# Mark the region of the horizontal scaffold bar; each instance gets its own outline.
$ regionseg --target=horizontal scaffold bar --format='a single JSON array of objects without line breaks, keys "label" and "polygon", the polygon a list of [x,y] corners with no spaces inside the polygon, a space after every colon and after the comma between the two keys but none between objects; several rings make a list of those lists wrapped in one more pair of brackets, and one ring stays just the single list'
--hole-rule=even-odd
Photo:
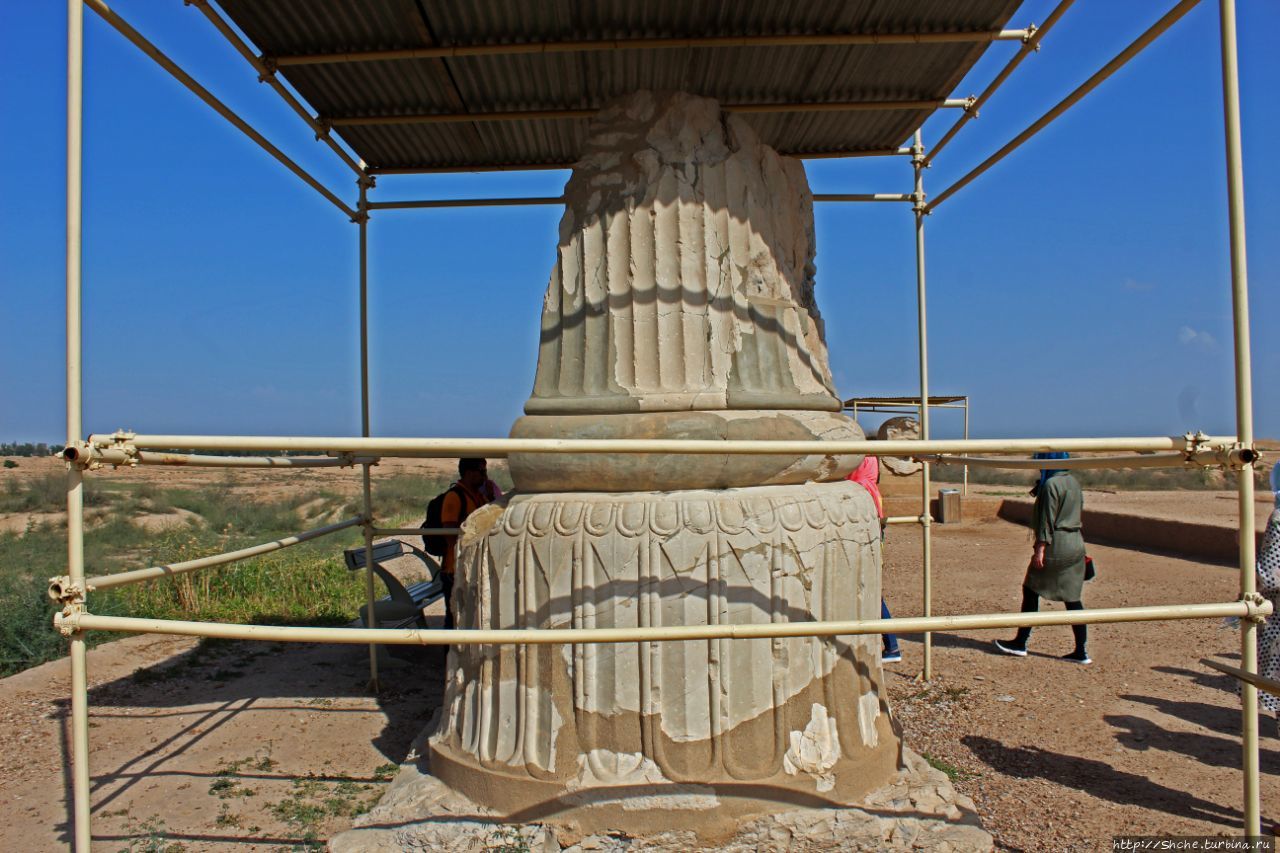
[{"label": "horizontal scaffold bar", "polygon": [[1209,667],[1234,677],[1277,696],[1280,696],[1280,681],[1225,664],[1209,659],[1202,659],[1201,663]]},{"label": "horizontal scaffold bar", "polygon": [[315,133],[315,138],[325,144],[356,174],[362,175],[363,171],[358,161],[333,139],[327,128],[321,125],[305,106],[281,83],[272,69],[266,65],[240,37],[233,28],[213,7],[209,0],[186,0],[199,9],[228,42],[235,48],[257,73],[260,81],[267,83],[308,126]]},{"label": "horizontal scaffold bar", "polygon": [[259,132],[212,94],[111,9],[103,0],[84,0],[84,3],[127,39],[214,110],[257,144],[278,161],[352,219],[357,219],[357,213],[327,188],[268,140]]},{"label": "horizontal scaffold bar", "polygon": [[310,468],[329,467],[347,467],[366,464],[376,464],[378,457],[347,454],[321,457],[269,456],[230,456],[148,451],[138,451],[130,453],[118,448],[101,448],[82,445],[66,447],[61,455],[69,461],[90,465],[97,464],[118,466],[135,464],[177,467]]},{"label": "horizontal scaffold bar", "polygon": [[282,549],[362,524],[365,519],[357,517],[300,533],[296,535],[279,539],[227,553],[160,566],[86,578],[87,588],[98,590],[135,583],[152,579],[180,574],[220,565]]},{"label": "horizontal scaffold bar", "polygon": [[1099,85],[1126,64],[1198,4],[1199,0],[1182,0],[1157,22],[1085,82],[1020,134],[960,179],[939,194],[925,208],[926,212],[931,211],[1020,146],[1081,100]]},{"label": "horizontal scaffold bar", "polygon": [[[331,127],[486,122],[580,119],[590,118],[598,113],[599,108],[567,108],[555,109],[479,112],[390,114],[362,116],[325,116],[320,120]],[[727,111],[745,114],[804,112],[848,112],[885,110],[896,111],[931,110],[941,108],[966,108],[973,102],[970,98],[940,99],[789,103],[738,104],[724,105]]]},{"label": "horizontal scaffold bar", "polygon": [[262,626],[105,616],[86,613],[56,614],[53,622],[63,633],[90,630],[212,637],[225,639],[352,644],[378,643],[396,645],[541,645],[841,636],[890,633],[896,634],[1021,627],[1215,618],[1268,616],[1273,611],[1270,601],[1259,599],[1223,603],[1167,605],[1084,610],[983,614],[840,621],[579,629],[383,629]]},{"label": "horizontal scaffold bar", "polygon": [[1234,449],[1215,451],[1200,451],[1189,453],[1158,453],[1118,456],[1099,456],[1052,460],[1020,459],[942,455],[928,457],[931,461],[980,467],[1015,469],[1045,469],[1169,468],[1226,465],[1255,461],[1258,453],[1250,449]]},{"label": "horizontal scaffold bar", "polygon": [[421,535],[432,535],[455,536],[461,534],[461,528],[453,527],[442,527],[438,528],[373,528],[372,533],[376,536]]},{"label": "horizontal scaffold bar", "polygon": [[[556,170],[568,170],[574,168],[575,160],[555,163],[502,163],[482,165],[444,166],[386,167],[368,166],[366,172],[372,175],[406,175],[517,171]],[[891,148],[889,149],[869,149],[837,151],[784,152],[787,156],[799,159],[834,159],[891,156],[909,156],[913,153],[910,148]]]},{"label": "horizontal scaffold bar", "polygon": [[329,453],[355,453],[394,457],[456,457],[469,456],[504,457],[512,453],[648,453],[709,455],[724,454],[765,455],[811,455],[863,454],[878,456],[916,456],[946,453],[1085,452],[1146,452],[1227,449],[1235,445],[1235,437],[1207,436],[1011,439],[868,440],[852,441],[615,439],[572,439],[323,437],[161,435],[116,434],[90,435],[89,444],[100,447],[242,451],[295,451]]},{"label": "horizontal scaffold bar", "polygon": [[1031,36],[1027,38],[1017,52],[984,90],[978,95],[971,108],[965,111],[957,122],[943,136],[924,157],[924,166],[929,166],[937,155],[958,133],[970,121],[977,118],[979,111],[1026,57],[1038,50],[1042,40],[1074,2],[1074,0],[1061,0],[1042,25],[1035,29]]},{"label": "horizontal scaffold bar", "polygon": [[803,34],[609,39],[474,45],[283,55],[264,57],[264,61],[278,67],[310,65],[517,55],[671,49],[706,48],[850,46],[857,45],[901,45],[955,43],[979,43],[1010,40],[1025,41],[1033,36],[1032,29],[1005,29],[925,33],[863,33]]},{"label": "horizontal scaffold bar", "polygon": [[[386,201],[367,203],[366,209],[371,210],[455,208],[475,207],[549,205],[565,204],[564,196],[540,196],[534,197],[439,199]],[[906,193],[838,193],[834,194],[812,194],[813,202],[910,202],[915,200],[914,194]]]}]

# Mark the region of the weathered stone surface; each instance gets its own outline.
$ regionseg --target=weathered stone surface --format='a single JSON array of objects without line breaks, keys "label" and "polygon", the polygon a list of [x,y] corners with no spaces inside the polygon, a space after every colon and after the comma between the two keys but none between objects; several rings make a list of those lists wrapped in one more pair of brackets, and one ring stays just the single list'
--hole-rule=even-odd
[{"label": "weathered stone surface", "polygon": [[947,778],[910,750],[904,750],[904,765],[888,783],[851,807],[794,809],[776,803],[776,812],[742,822],[719,839],[708,839],[691,830],[663,829],[660,818],[650,832],[606,831],[583,835],[556,823],[554,816],[531,816],[525,825],[503,825],[486,809],[455,793],[414,764],[404,767],[376,809],[357,820],[357,827],[333,838],[328,847],[334,853],[397,853],[401,851],[490,851],[526,849],[535,853],[786,853],[865,851],[935,851],[939,853],[984,853],[994,848],[992,836],[980,828],[972,801],[954,790]]},{"label": "weathered stone surface", "polygon": [[[722,112],[716,101],[686,94],[638,92],[603,110],[593,122],[584,154],[567,185],[557,258],[544,302],[541,341],[534,391],[512,437],[739,438],[862,438],[862,432],[840,410],[831,380],[821,319],[814,300],[814,240],[811,196],[802,164],[763,145],[747,122]],[[664,457],[626,464],[621,455],[589,459],[512,455],[512,478],[521,491],[709,488],[838,479],[856,467],[859,457]],[[745,417],[715,417],[727,411],[752,413]]]},{"label": "weathered stone surface", "polygon": [[[520,647],[458,646],[452,652],[442,723],[430,743],[432,773],[472,799],[509,815],[557,799],[582,826],[620,826],[615,814],[662,808],[670,825],[705,826],[771,807],[767,800],[789,790],[825,804],[850,802],[885,780],[896,765],[900,742],[884,701],[874,635],[856,637],[763,639]],[[875,619],[879,612],[879,523],[867,491],[846,483],[669,493],[514,495],[506,505],[486,507],[469,518],[464,529],[454,603],[461,624],[482,628],[611,628]]]},{"label": "weathered stone surface", "polygon": [[[898,416],[886,420],[879,427],[876,438],[880,440],[919,440],[921,436],[919,421],[909,416]],[[905,457],[881,457],[881,465],[894,475],[907,476],[917,473],[922,467],[921,462]]]},{"label": "weathered stone surface", "polygon": [[[882,794],[906,760],[883,694],[877,635],[515,646],[456,645],[450,653],[444,704],[419,766],[403,771],[363,830],[335,838],[334,849],[728,850],[966,848],[963,808],[916,765]],[[812,204],[802,167],[760,144],[749,127],[701,97],[638,93],[601,112],[568,187],[557,264],[546,296],[535,390],[512,435],[541,438],[860,439],[861,429],[837,411],[814,293]],[[513,629],[704,626],[877,619],[880,594],[880,524],[868,492],[841,479],[861,460],[859,456],[643,456],[602,454],[511,456],[516,493],[471,515],[463,525],[453,603],[459,627]],[[849,808],[868,796],[879,805]]]}]

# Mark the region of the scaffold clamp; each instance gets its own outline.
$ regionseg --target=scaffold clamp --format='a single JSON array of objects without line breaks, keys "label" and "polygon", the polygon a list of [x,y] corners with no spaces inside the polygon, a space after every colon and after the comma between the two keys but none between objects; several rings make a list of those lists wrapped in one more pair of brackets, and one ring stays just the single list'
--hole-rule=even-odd
[{"label": "scaffold clamp", "polygon": [[48,594],[53,601],[62,605],[62,610],[54,616],[54,624],[60,633],[69,637],[78,632],[78,617],[85,612],[85,597],[89,588],[83,581],[72,581],[68,575],[54,577],[49,579]]},{"label": "scaffold clamp", "polygon": [[1253,623],[1263,623],[1266,617],[1272,614],[1274,609],[1270,601],[1257,591],[1244,595],[1241,600],[1246,604],[1249,612],[1242,618]]}]

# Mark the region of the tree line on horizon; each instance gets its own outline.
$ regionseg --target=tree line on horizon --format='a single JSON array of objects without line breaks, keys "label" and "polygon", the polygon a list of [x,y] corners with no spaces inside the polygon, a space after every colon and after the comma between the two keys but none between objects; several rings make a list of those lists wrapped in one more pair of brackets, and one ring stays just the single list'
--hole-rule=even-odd
[{"label": "tree line on horizon", "polygon": [[0,442],[0,456],[40,457],[58,453],[63,449],[63,444],[49,444],[42,442],[35,443],[27,442]]}]

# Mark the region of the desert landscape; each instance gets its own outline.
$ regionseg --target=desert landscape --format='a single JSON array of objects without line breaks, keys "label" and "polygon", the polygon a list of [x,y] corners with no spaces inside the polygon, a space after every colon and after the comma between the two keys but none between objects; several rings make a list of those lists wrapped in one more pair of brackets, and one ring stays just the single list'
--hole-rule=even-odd
[{"label": "desert landscape", "polygon": [[[935,635],[935,680],[919,682],[921,637],[903,637],[904,661],[885,666],[892,708],[908,744],[971,798],[1002,850],[1102,850],[1116,833],[1232,834],[1241,831],[1239,711],[1230,679],[1200,665],[1201,658],[1238,661],[1238,632],[1217,621],[1189,621],[1091,627],[1092,667],[1077,667],[1055,659],[1071,647],[1068,628],[1039,629],[1026,660],[993,654],[995,631]],[[410,662],[387,661],[380,693],[367,692],[367,656],[363,647],[203,642],[141,635],[103,643],[89,653],[95,850],[287,850],[317,847],[374,805],[440,705],[444,655],[429,649]],[[221,503],[279,513],[288,505],[297,531],[342,516],[359,490],[358,472],[342,469],[229,474],[218,470],[148,468],[95,471],[94,488],[126,496],[92,509],[88,540],[111,535],[123,508],[145,539],[203,535],[207,520],[192,510],[173,512],[182,495],[212,493]],[[0,746],[7,819],[0,832],[3,849],[53,849],[67,843],[68,663],[58,658],[0,679],[0,717],[11,734]],[[1025,494],[1014,486],[972,484],[962,523],[935,526],[934,614],[1013,610],[1030,543],[1027,528],[998,516],[999,503]],[[1101,577],[1086,588],[1086,606],[1108,607],[1234,599],[1238,575],[1229,563],[1091,540]],[[1235,493],[1212,491],[1091,491],[1085,503],[1134,516],[1233,526]],[[397,460],[375,468],[385,516],[409,524],[451,471],[447,460]],[[921,612],[918,529],[891,526],[884,549],[886,597],[896,616]],[[310,566],[339,578],[326,621],[353,618],[363,586],[340,565],[344,538],[308,543]],[[6,512],[3,544],[10,555],[41,534],[61,538],[57,511]],[[21,458],[0,474],[11,505],[62,471],[52,459]],[[1264,717],[1262,749],[1263,815],[1280,797],[1280,746],[1272,720]],[[135,548],[110,562],[121,568],[142,566],[155,552]],[[909,502],[909,478],[887,488],[891,502]],[[297,581],[297,565],[274,564],[260,570]],[[272,620],[251,599],[240,608],[246,619]],[[404,557],[390,567],[411,577],[421,564]],[[5,574],[21,575],[27,567],[6,558]],[[1257,516],[1264,522],[1271,495],[1262,493]],[[441,616],[438,602],[427,612],[434,626]],[[256,569],[212,569],[213,576]],[[506,480],[504,465],[493,463],[499,482]]]}]

